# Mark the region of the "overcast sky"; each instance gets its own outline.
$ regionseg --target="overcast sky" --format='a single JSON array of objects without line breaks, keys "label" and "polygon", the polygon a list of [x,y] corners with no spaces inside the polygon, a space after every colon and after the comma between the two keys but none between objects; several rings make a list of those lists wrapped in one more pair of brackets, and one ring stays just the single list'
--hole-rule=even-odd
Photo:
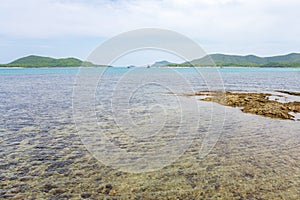
[{"label": "overcast sky", "polygon": [[33,54],[57,57],[67,57],[72,56],[85,59],[93,49],[104,41],[117,34],[139,28],[163,28],[173,30],[183,34],[196,41],[207,53],[220,53],[245,55],[252,54],[263,56],[283,54],[294,52],[300,52],[300,0],[171,0],[68,0],[0,0],[0,63],[5,63],[22,56]]}]

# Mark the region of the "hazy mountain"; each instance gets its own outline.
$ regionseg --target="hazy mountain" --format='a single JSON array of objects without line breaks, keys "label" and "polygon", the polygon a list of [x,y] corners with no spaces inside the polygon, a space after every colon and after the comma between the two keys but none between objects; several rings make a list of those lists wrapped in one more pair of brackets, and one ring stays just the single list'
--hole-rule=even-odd
[{"label": "hazy mountain", "polygon": [[158,61],[151,65],[151,67],[161,67],[169,65],[170,65],[174,64],[168,61],[163,60],[165,61]]}]

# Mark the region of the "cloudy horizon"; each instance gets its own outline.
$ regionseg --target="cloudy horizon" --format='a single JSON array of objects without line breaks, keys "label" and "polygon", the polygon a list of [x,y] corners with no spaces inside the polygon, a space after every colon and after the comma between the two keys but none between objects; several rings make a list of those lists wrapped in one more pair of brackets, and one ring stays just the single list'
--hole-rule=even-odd
[{"label": "cloudy horizon", "polygon": [[298,25],[300,2],[296,0],[281,1],[277,0],[268,0],[262,1],[252,0],[192,0],[188,1],[178,0],[143,0],[139,1],[131,0],[93,0],[89,1],[77,0],[29,0],[25,1],[11,0],[1,0],[0,9],[1,20],[0,25],[0,63],[6,63],[20,57],[33,54],[38,55],[56,57],[77,57],[84,60],[91,51],[104,41],[120,33],[140,28],[159,28],[172,30],[183,34],[197,42],[207,53],[219,53],[243,55],[254,54],[260,56],[266,56],[287,54],[293,52],[299,52],[300,38],[300,26]]}]

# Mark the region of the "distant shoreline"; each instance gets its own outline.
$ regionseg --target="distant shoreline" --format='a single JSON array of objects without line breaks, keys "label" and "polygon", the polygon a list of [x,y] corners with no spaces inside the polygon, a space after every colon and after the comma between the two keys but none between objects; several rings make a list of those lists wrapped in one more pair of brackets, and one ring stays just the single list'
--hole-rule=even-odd
[{"label": "distant shoreline", "polygon": [[[265,68],[300,68],[300,53],[290,53],[290,54],[278,56],[268,57],[261,57],[253,55],[241,56],[235,55],[217,54],[213,54],[207,55],[201,58],[196,59],[182,63],[173,63],[165,60],[163,61],[158,61],[151,65],[146,65],[152,68],[161,67],[202,67],[218,67],[222,68],[231,67],[242,67]],[[90,62],[71,57],[69,58],[55,58],[32,55],[24,57],[15,60],[9,63],[4,64],[0,64],[0,67],[18,67],[27,68],[62,67],[106,67],[106,65],[101,64],[97,64]],[[125,67],[131,68],[135,65],[130,65]]]},{"label": "distant shoreline", "polygon": [[[277,69],[275,68],[282,69],[300,69],[300,67],[262,67],[244,66],[228,66],[224,67],[216,66],[177,66],[179,67],[171,66],[163,66],[161,67],[152,67],[152,69],[154,68],[158,69],[159,68],[199,68],[213,68],[220,69],[239,68],[247,68],[266,69]],[[107,68],[105,67],[114,68],[126,68],[128,67],[112,66],[55,66],[35,67],[29,66],[31,67],[17,66],[1,66],[0,64],[0,69],[35,69],[33,68],[41,69],[45,69],[64,68]],[[138,68],[143,68],[141,67],[135,67]],[[135,68],[130,68],[133,69]]]},{"label": "distant shoreline", "polygon": [[161,68],[165,67],[172,68],[193,68],[191,67],[200,68],[300,68],[300,66],[267,66],[269,67],[263,66],[164,66]]}]

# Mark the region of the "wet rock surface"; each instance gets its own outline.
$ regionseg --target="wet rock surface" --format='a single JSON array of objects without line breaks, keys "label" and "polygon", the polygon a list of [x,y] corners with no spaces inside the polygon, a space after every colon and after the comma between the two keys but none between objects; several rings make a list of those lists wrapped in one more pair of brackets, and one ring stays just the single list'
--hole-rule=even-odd
[{"label": "wet rock surface", "polygon": [[[275,100],[270,100],[267,98],[273,94],[261,93],[244,93],[234,92],[204,91],[200,91],[196,93],[195,92],[194,96],[209,96],[200,100],[204,101],[210,101],[218,103],[224,105],[234,107],[240,107],[243,112],[248,113],[254,114],[267,117],[282,119],[288,119],[293,120],[294,116],[290,113],[300,113],[300,102],[289,102],[285,103],[279,102]],[[290,92],[288,94],[294,94],[296,93]],[[188,96],[193,96],[192,94]]]}]

